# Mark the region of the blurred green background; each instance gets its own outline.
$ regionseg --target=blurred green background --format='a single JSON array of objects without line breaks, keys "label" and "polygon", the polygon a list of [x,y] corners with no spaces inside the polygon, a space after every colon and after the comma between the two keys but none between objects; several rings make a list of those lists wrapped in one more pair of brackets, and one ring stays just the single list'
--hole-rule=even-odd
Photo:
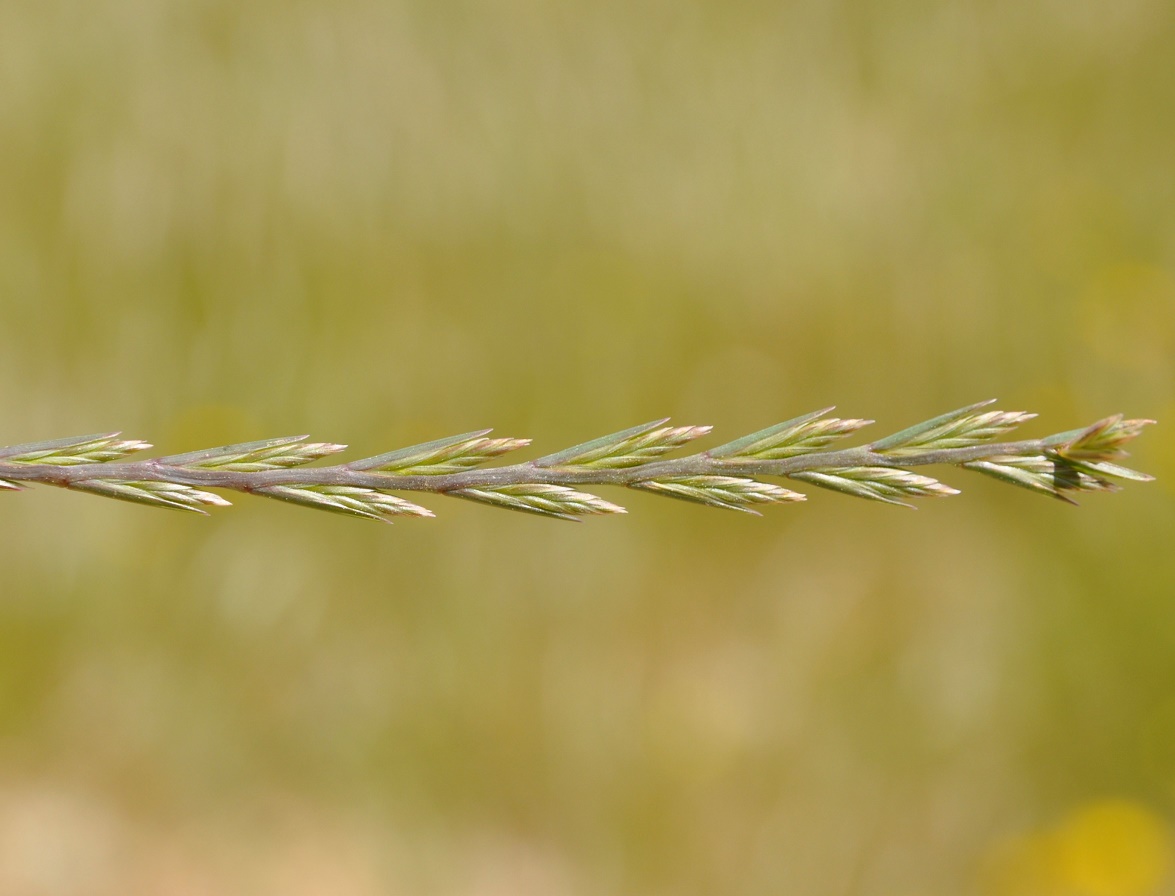
[{"label": "blurred green background", "polygon": [[1162,421],[1139,442],[1134,463],[1160,480],[1072,508],[960,472],[944,476],[965,495],[908,512],[825,493],[757,519],[610,490],[632,513],[575,527],[448,500],[425,500],[440,518],[378,526],[253,498],[206,520],[41,488],[0,499],[0,895],[10,896],[749,894],[1119,896],[1175,893],[1170,826],[1175,810],[1175,454],[1164,428],[1175,420],[1175,8],[1165,0],[999,0],[990,3],[341,0],[6,0],[0,13],[0,444],[119,429],[169,452],[302,432],[369,454],[486,425],[554,450],[667,413],[730,438],[827,404],[878,421],[878,435],[984,397],[1043,414],[1027,433],[1062,431],[1118,411]]}]

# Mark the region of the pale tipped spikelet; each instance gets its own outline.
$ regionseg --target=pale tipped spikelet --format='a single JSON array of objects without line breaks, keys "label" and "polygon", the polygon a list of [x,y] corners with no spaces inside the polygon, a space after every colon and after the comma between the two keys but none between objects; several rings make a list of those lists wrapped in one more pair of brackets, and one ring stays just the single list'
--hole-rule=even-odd
[{"label": "pale tipped spikelet", "polygon": [[1085,429],[1055,436],[1045,440],[1060,455],[1073,460],[1110,461],[1128,456],[1122,447],[1140,435],[1145,427],[1156,422],[1148,419],[1123,419],[1121,414],[1097,422]]},{"label": "pale tipped spikelet", "polygon": [[1116,491],[1120,488],[1109,477],[1140,481],[1152,481],[1151,476],[1106,462],[1094,462],[1074,461],[1054,453],[1041,456],[999,457],[962,464],[965,468],[976,471],[1008,483],[1053,496],[1071,504],[1077,503],[1069,496],[1075,492]]},{"label": "pale tipped spikelet", "polygon": [[959,494],[958,490],[952,488],[932,478],[900,469],[883,467],[846,467],[805,471],[792,474],[792,478],[854,496],[902,506],[913,507],[907,502],[899,500],[904,497],[944,497]]},{"label": "pale tipped spikelet", "polygon": [[196,489],[187,485],[162,481],[148,481],[91,479],[71,484],[72,489],[147,505],[203,513],[202,506],[231,506],[230,502],[216,494]]},{"label": "pale tipped spikelet", "polygon": [[643,465],[711,431],[711,426],[688,426],[674,427],[662,426],[668,418],[648,423],[591,441],[539,459],[533,463],[540,467],[585,467],[599,469],[623,469]]},{"label": "pale tipped spikelet", "polygon": [[996,411],[978,412],[980,408],[990,405],[993,401],[985,401],[935,418],[873,443],[873,449],[891,456],[905,456],[931,449],[945,449],[969,447],[991,441],[1006,434],[1022,423],[1034,418],[1036,414],[1017,411],[1010,412]]},{"label": "pale tipped spikelet", "polygon": [[525,483],[498,487],[457,489],[447,493],[461,498],[504,508],[567,520],[575,520],[582,515],[592,515],[627,512],[624,508],[606,501],[594,495],[578,491],[568,487],[543,483]]},{"label": "pale tipped spikelet", "polygon": [[710,506],[740,511],[759,515],[757,511],[746,505],[793,502],[806,500],[806,496],[770,483],[766,483],[747,478],[711,475],[667,477],[633,483],[631,487]]},{"label": "pale tipped spikelet", "polygon": [[0,461],[7,463],[40,464],[59,466],[71,466],[107,462],[120,459],[130,454],[152,447],[150,443],[136,440],[121,440],[117,438],[119,432],[71,438],[0,448]]},{"label": "pale tipped spikelet", "polygon": [[390,517],[403,515],[425,517],[435,516],[431,511],[394,496],[369,488],[347,486],[303,484],[299,485],[279,485],[255,489],[254,493],[269,497],[328,511],[388,522]]},{"label": "pale tipped spikelet", "polygon": [[709,451],[709,456],[717,458],[736,457],[740,458],[779,459],[797,456],[820,450],[870,424],[875,421],[862,419],[821,418],[834,409],[830,407],[765,429]]},{"label": "pale tipped spikelet", "polygon": [[344,450],[347,446],[330,443],[307,443],[303,441],[309,436],[301,435],[233,445],[193,452],[161,458],[158,463],[171,466],[244,472],[255,472],[296,467]]},{"label": "pale tipped spikelet", "polygon": [[406,475],[444,475],[472,468],[508,452],[530,445],[530,439],[499,438],[493,439],[483,437],[492,430],[488,429],[437,440],[350,463],[347,468],[354,470],[375,470]]},{"label": "pale tipped spikelet", "polygon": [[831,407],[781,423],[707,451],[674,458],[665,456],[710,432],[709,426],[669,426],[663,418],[536,459],[506,466],[482,466],[529,444],[529,439],[489,438],[490,430],[478,430],[333,466],[306,466],[343,450],[346,446],[294,436],[226,446],[131,462],[124,458],[151,445],[109,433],[0,448],[0,490],[21,490],[26,483],[43,483],[159,507],[199,512],[230,503],[209,489],[233,490],[368,519],[388,521],[397,516],[432,517],[431,511],[390,493],[403,491],[432,493],[559,519],[625,512],[624,508],[582,489],[586,486],[626,487],[714,507],[755,513],[758,506],[802,501],[806,496],[762,479],[784,478],[879,502],[909,506],[908,498],[953,496],[958,490],[906,468],[933,464],[957,467],[1070,502],[1072,493],[1117,490],[1114,479],[1148,482],[1152,477],[1120,465],[1125,446],[1155,421],[1110,416],[1091,426],[1033,440],[996,442],[1035,414],[985,410],[992,402],[982,402],[945,414],[858,448],[832,446],[873,421],[828,417]]}]

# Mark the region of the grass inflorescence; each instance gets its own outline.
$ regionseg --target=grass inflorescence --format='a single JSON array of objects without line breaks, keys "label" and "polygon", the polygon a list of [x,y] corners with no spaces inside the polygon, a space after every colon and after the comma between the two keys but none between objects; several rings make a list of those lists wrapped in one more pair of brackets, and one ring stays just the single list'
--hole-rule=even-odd
[{"label": "grass inflorescence", "polygon": [[283,437],[143,460],[127,458],[152,446],[108,433],[0,448],[0,488],[14,490],[26,483],[48,484],[159,507],[200,512],[231,503],[211,489],[249,493],[334,512],[387,522],[398,516],[432,517],[432,512],[393,493],[402,492],[434,493],[559,519],[626,512],[623,508],[582,488],[617,485],[710,506],[752,513],[761,505],[804,501],[807,496],[763,479],[782,478],[884,503],[912,506],[909,499],[959,494],[956,489],[907,467],[949,464],[1072,503],[1074,493],[1117,490],[1114,480],[1150,481],[1152,477],[1121,465],[1125,446],[1155,421],[1110,416],[1087,427],[1033,440],[997,442],[1035,414],[989,410],[990,400],[953,411],[859,447],[841,448],[836,444],[874,421],[830,417],[831,407],[781,423],[715,448],[676,458],[665,457],[711,432],[709,426],[670,426],[660,419],[532,460],[500,467],[485,464],[531,444],[529,439],[489,438],[490,429],[467,433],[342,464],[312,467],[307,465],[345,450],[344,444],[306,442],[306,436]]}]

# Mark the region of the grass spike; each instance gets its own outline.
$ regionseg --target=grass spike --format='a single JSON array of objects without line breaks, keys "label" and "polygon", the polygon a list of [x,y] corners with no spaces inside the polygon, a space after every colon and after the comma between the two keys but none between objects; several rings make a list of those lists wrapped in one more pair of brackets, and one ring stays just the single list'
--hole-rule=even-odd
[{"label": "grass spike", "polygon": [[877,502],[909,506],[910,498],[957,495],[956,489],[911,469],[929,465],[952,466],[1071,503],[1075,493],[1117,491],[1117,481],[1148,482],[1152,476],[1121,465],[1126,446],[1155,421],[1114,415],[1085,427],[1035,439],[996,441],[1034,414],[991,410],[987,400],[941,415],[869,444],[849,448],[829,446],[872,422],[862,419],[829,417],[832,407],[814,411],[709,450],[669,459],[666,455],[711,432],[709,426],[671,426],[664,417],[531,460],[502,466],[483,464],[529,445],[529,439],[492,438],[488,429],[478,430],[339,464],[307,466],[344,449],[342,444],[306,441],[304,434],[243,443],[144,460],[126,458],[151,446],[113,432],[0,447],[0,491],[18,491],[30,484],[50,485],[158,507],[201,513],[230,503],[209,489],[236,491],[357,517],[386,521],[397,516],[432,517],[432,512],[392,493],[421,491],[564,520],[626,512],[624,508],[588,491],[584,487],[627,487],[714,507],[753,513],[767,504],[801,502],[805,495],[763,480],[778,477]]}]

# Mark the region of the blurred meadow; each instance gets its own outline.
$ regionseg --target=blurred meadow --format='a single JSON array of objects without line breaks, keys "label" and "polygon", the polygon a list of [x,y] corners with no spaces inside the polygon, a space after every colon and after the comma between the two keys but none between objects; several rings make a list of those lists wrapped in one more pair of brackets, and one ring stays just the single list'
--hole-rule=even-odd
[{"label": "blurred meadow", "polygon": [[965,494],[907,511],[823,492],[756,518],[604,489],[631,514],[572,526],[445,499],[423,500],[439,517],[381,526],[243,496],[208,520],[43,488],[0,496],[0,896],[695,896],[1148,896],[1175,893],[1175,504],[1175,6],[1164,0],[996,0],[992,2],[460,2],[456,0],[5,0],[0,14],[0,445],[117,429],[170,452],[303,432],[353,446],[349,459],[487,425],[549,451],[667,414],[728,439],[828,404],[877,421],[876,435],[984,398],[1043,415],[1026,433],[1064,431],[1118,411],[1161,421],[1138,442],[1134,463],[1160,480],[1070,507],[955,470],[942,474]]}]

